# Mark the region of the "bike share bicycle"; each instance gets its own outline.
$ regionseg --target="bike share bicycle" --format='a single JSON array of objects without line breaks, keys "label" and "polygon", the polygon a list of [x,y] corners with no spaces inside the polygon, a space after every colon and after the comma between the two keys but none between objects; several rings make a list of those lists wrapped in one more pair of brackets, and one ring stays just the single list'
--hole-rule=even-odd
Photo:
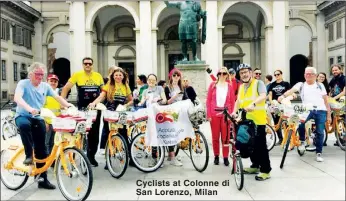
[{"label": "bike share bicycle", "polygon": [[1,110],[3,110],[5,106],[9,105],[11,107],[10,112],[10,113],[2,117],[1,120],[2,126],[1,124],[2,130],[1,128],[2,133],[1,133],[3,140],[6,140],[13,137],[19,136],[19,130],[18,130],[16,125],[15,124],[14,118],[16,110],[16,105],[13,101],[12,103],[9,99],[1,108]]},{"label": "bike share bicycle", "polygon": [[[93,174],[90,163],[85,154],[75,146],[75,140],[76,136],[74,136],[77,122],[70,119],[57,118],[49,109],[41,108],[39,116],[52,118],[52,123],[53,127],[56,132],[54,140],[54,144],[51,154],[44,159],[36,159],[33,152],[33,160],[34,164],[26,167],[23,163],[25,156],[23,144],[13,144],[9,142],[6,147],[2,147],[1,156],[1,181],[6,187],[12,190],[17,190],[23,187],[26,183],[29,176],[34,176],[37,182],[40,174],[47,171],[56,160],[54,171],[60,191],[67,200],[86,200],[91,192],[93,184]],[[66,186],[65,178],[70,185],[73,178],[74,179],[78,179],[84,183],[82,184],[78,183],[76,187]],[[14,179],[4,173],[7,171],[15,177],[20,177],[19,182],[15,183],[19,179]],[[39,168],[36,167],[36,163],[45,163],[43,167]]]}]

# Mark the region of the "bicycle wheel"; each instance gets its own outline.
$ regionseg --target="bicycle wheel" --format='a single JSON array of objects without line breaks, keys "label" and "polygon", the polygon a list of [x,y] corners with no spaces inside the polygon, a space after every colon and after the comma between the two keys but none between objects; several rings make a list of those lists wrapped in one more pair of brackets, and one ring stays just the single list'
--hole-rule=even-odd
[{"label": "bicycle wheel", "polygon": [[[21,172],[17,170],[11,169],[6,169],[5,167],[9,160],[11,160],[15,153],[13,151],[7,150],[6,149],[1,151],[1,172],[0,177],[3,184],[9,189],[13,190],[17,190],[23,187],[26,183],[29,177],[27,173],[25,172]],[[25,159],[25,157],[24,150],[23,149],[14,162],[13,166],[25,166],[22,164]]]},{"label": "bicycle wheel", "polygon": [[237,188],[239,191],[242,190],[244,183],[244,177],[243,166],[241,158],[239,155],[236,155],[235,158],[235,163],[233,165],[234,170],[233,171],[235,180],[237,187]]},{"label": "bicycle wheel", "polygon": [[165,150],[163,146],[146,146],[145,143],[145,135],[146,134],[143,133],[136,135],[131,144],[131,157],[137,169],[141,171],[146,173],[153,172],[160,168],[164,161],[165,155]]},{"label": "bicycle wheel", "polygon": [[[209,152],[208,143],[203,133],[199,131],[195,131],[195,139],[190,139],[190,144],[189,148],[191,161],[192,161],[193,165],[198,172],[202,172],[207,168],[209,159]],[[198,159],[199,157],[201,160],[201,162],[199,164]]]},{"label": "bicycle wheel", "polygon": [[280,165],[281,170],[282,169],[284,164],[285,159],[289,148],[290,143],[293,130],[289,130],[288,136],[285,146],[284,151]]},{"label": "bicycle wheel", "polygon": [[[106,144],[106,149],[105,147],[106,153],[106,164],[108,168],[109,173],[115,178],[119,178],[122,177],[126,170],[128,166],[128,155],[129,157],[128,148],[126,142],[123,136],[122,136],[118,134],[114,134],[111,138],[111,145],[113,146],[109,147],[108,141]],[[112,149],[112,154],[110,149]]]},{"label": "bicycle wheel", "polygon": [[[85,155],[87,154],[88,144],[87,140],[87,136],[86,134],[82,134],[81,137],[81,145],[80,149]],[[80,166],[81,165],[82,172],[85,176],[87,173],[87,168],[86,164],[81,161],[81,162]]]},{"label": "bicycle wheel", "polygon": [[276,141],[276,134],[273,128],[268,124],[266,124],[266,129],[265,127],[266,135],[266,139],[267,147],[268,151],[270,151],[274,148]]},{"label": "bicycle wheel", "polygon": [[2,136],[3,140],[6,140],[12,137],[14,137],[18,134],[16,125],[12,123],[8,122],[5,122],[2,126]]},{"label": "bicycle wheel", "polygon": [[[63,160],[61,156],[57,159],[56,166],[56,173],[57,183],[60,190],[64,197],[68,200],[82,200],[82,201],[87,199],[91,191],[93,184],[93,174],[90,163],[85,154],[79,149],[75,147],[69,147],[64,150],[64,161],[66,161],[66,165],[69,172],[68,176],[63,167]],[[76,187],[71,186],[75,183],[71,179],[77,178],[79,182],[75,182],[77,183]],[[82,166],[86,166],[86,174],[83,174],[82,170]],[[82,193],[83,189],[86,192]]]},{"label": "bicycle wheel", "polygon": [[338,144],[340,148],[344,151],[345,151],[346,132],[345,124],[344,119],[339,119],[337,122],[337,124],[335,130],[335,136]]}]

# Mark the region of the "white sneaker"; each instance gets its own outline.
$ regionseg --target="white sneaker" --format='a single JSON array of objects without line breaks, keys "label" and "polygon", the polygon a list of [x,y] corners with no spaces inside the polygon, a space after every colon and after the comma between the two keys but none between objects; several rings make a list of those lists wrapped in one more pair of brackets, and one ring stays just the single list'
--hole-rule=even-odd
[{"label": "white sneaker", "polygon": [[325,160],[322,158],[322,154],[321,153],[317,153],[316,156],[316,161],[318,162],[322,162]]},{"label": "white sneaker", "polygon": [[303,152],[304,151],[307,149],[305,148],[306,144],[305,141],[301,141],[301,144],[298,148],[298,150]]},{"label": "white sneaker", "polygon": [[180,166],[184,165],[175,158],[174,159],[170,161],[170,164],[174,166]]},{"label": "white sneaker", "polygon": [[100,155],[105,155],[105,149],[100,149],[99,152]]}]

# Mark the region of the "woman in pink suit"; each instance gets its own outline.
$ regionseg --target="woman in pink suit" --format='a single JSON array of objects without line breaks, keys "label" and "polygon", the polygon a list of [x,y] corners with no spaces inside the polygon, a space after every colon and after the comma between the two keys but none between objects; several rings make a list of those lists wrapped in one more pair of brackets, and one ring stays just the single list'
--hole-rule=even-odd
[{"label": "woman in pink suit", "polygon": [[235,102],[235,97],[233,89],[231,83],[227,82],[229,75],[228,71],[226,67],[222,67],[217,74],[217,80],[211,83],[208,90],[206,105],[207,111],[207,117],[210,122],[212,133],[212,140],[214,156],[214,164],[218,166],[219,162],[220,147],[219,142],[221,133],[222,149],[225,167],[229,165],[228,155],[229,157],[229,145],[230,133],[226,133],[230,131],[231,122],[226,123],[222,114],[223,113],[215,109],[220,109],[227,108],[230,115],[233,111],[233,109]]}]

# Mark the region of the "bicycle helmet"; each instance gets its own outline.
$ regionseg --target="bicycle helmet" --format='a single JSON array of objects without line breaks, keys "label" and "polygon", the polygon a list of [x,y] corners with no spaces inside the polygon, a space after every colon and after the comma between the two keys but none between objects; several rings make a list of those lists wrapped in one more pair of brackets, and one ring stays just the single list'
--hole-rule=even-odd
[{"label": "bicycle helmet", "polygon": [[229,74],[232,74],[230,75],[235,74],[236,74],[235,70],[232,68],[229,69]]},{"label": "bicycle helmet", "polygon": [[237,69],[238,72],[243,69],[247,69],[252,70],[250,65],[245,63],[243,63],[239,65]]}]

